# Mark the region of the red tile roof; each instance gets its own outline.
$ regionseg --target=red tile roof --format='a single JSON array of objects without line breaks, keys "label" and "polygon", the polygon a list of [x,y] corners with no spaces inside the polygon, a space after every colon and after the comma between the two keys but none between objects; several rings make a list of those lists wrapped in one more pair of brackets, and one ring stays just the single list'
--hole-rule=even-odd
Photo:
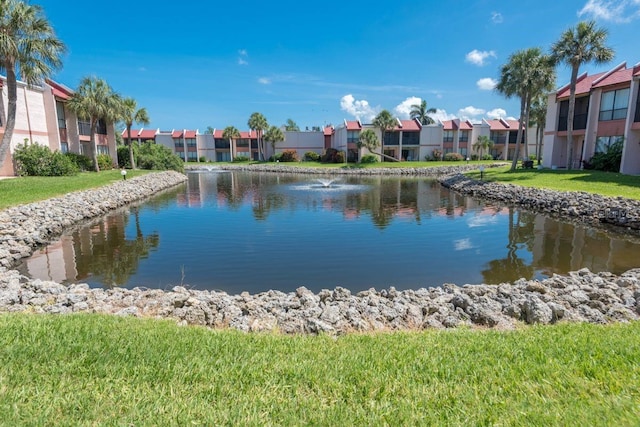
[{"label": "red tile roof", "polygon": [[172,138],[195,138],[197,134],[197,130],[174,130],[172,133]]},{"label": "red tile roof", "polygon": [[69,100],[73,94],[73,90],[69,88],[50,79],[46,79],[45,82],[51,87],[54,96],[63,100]]},{"label": "red tile roof", "polygon": [[186,131],[185,132],[185,138],[196,138],[197,132],[197,131],[192,130],[188,130]]},{"label": "red tile roof", "polygon": [[324,129],[324,136],[329,136],[333,134],[334,130],[335,129],[331,126],[326,126]]},{"label": "red tile roof", "polygon": [[611,86],[627,82],[630,84],[633,76],[633,69],[622,69],[605,76],[601,80],[594,82],[592,88],[597,88],[607,86]]},{"label": "red tile roof", "polygon": [[[243,139],[257,139],[257,132],[255,131],[240,131],[240,138]],[[220,129],[216,129],[213,134],[215,139],[223,139],[224,130]]]},{"label": "red tile roof", "polygon": [[[156,134],[157,134],[157,130],[155,129],[131,129],[131,138],[142,139],[154,139]],[[126,129],[124,129],[121,134],[123,138],[127,138],[128,134]]]},{"label": "red tile roof", "polygon": [[470,121],[466,120],[468,121],[461,122],[460,125],[460,129],[463,130],[472,130],[473,126],[473,125]]},{"label": "red tile roof", "polygon": [[413,131],[420,131],[421,127],[421,125],[418,120],[413,119],[411,120],[400,120],[401,126],[397,126],[394,130]]},{"label": "red tile roof", "polygon": [[447,121],[442,121],[443,126],[443,130],[452,130],[456,129],[455,125],[453,120],[445,120]]},{"label": "red tile roof", "polygon": [[357,121],[345,121],[345,123],[347,130],[361,130],[362,128],[362,126],[359,120]]},{"label": "red tile roof", "polygon": [[215,139],[222,139],[223,137],[223,130],[215,129],[213,135]]},{"label": "red tile roof", "polygon": [[517,130],[520,123],[516,120],[494,119],[491,120],[487,120],[490,126],[490,130],[494,131],[507,130]]},{"label": "red tile roof", "polygon": [[[604,75],[606,73],[600,73],[590,76],[585,73],[579,77],[576,86],[576,95],[587,94],[590,92],[593,82]],[[556,95],[557,99],[565,98],[569,97],[570,90],[569,83],[558,91]]]}]

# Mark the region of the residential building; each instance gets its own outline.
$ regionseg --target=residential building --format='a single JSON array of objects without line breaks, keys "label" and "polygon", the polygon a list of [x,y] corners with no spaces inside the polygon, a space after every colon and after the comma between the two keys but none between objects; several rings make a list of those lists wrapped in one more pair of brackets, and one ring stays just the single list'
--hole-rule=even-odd
[{"label": "residential building", "polygon": [[[593,157],[595,153],[606,152],[609,146],[617,141],[623,141],[623,151],[620,172],[626,174],[640,174],[640,63],[629,69],[624,62],[608,71],[592,75],[585,73],[579,76],[576,85],[576,100],[574,113],[573,150],[572,168],[580,168]],[[569,91],[569,83],[554,93],[549,94],[543,156],[543,166],[555,168],[564,168],[568,166],[568,149],[567,126]]]},{"label": "residential building", "polygon": [[[161,131],[158,129],[146,129],[142,128],[140,129],[131,129],[131,138],[132,142],[136,142],[140,144],[145,142],[150,141],[155,143],[155,136]],[[126,129],[124,129],[121,134],[123,140],[126,144],[129,136]]]},{"label": "residential building", "polygon": [[[16,124],[10,144],[11,156],[18,144],[33,143],[48,146],[52,151],[71,152],[88,155],[92,153],[90,145],[90,122],[80,119],[66,107],[66,103],[74,93],[72,89],[51,80],[47,80],[40,85],[30,86],[22,82],[17,83],[18,90],[17,103]],[[113,163],[117,165],[117,154],[114,129],[114,124],[99,120],[94,137],[98,154],[107,154],[111,156]],[[8,97],[6,89],[6,80],[5,76],[0,76],[0,87],[2,102],[0,102],[0,137],[4,134],[8,104]],[[4,161],[0,175],[8,176],[15,175],[15,163],[9,158]]]}]

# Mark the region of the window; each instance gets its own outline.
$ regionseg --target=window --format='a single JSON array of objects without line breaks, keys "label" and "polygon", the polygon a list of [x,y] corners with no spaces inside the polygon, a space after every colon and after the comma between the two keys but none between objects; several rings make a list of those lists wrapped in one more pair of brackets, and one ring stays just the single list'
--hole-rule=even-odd
[{"label": "window", "polygon": [[[231,161],[231,157],[229,152],[217,152],[216,155],[216,161],[221,162],[226,162]],[[255,157],[254,160],[256,160]]]},{"label": "window", "polygon": [[466,157],[468,153],[467,148],[460,148],[460,154],[464,157]]},{"label": "window", "polygon": [[494,144],[504,144],[506,141],[506,135],[502,132],[494,131],[490,131],[490,137],[489,135],[490,140],[494,142]]},{"label": "window", "polygon": [[627,113],[630,89],[628,88],[611,91],[602,93],[600,108],[599,121],[617,120],[626,118]]},{"label": "window", "polygon": [[595,153],[606,153],[609,149],[610,146],[619,141],[623,141],[623,136],[605,136],[603,137],[598,137],[596,143],[595,149]]},{"label": "window", "polygon": [[97,123],[96,130],[96,134],[105,135],[107,135],[107,127],[106,123],[103,119],[99,119]]},{"label": "window", "polygon": [[183,147],[183,142],[181,138],[173,138],[174,146],[177,149],[182,149]]},{"label": "window", "polygon": [[198,153],[195,151],[189,151],[188,154],[188,160],[191,161],[196,161],[198,158]]},{"label": "window", "polygon": [[216,138],[214,142],[216,150],[217,149],[228,149],[230,148],[230,144],[228,140],[224,139],[222,139]]},{"label": "window", "polygon": [[459,142],[468,142],[469,138],[469,131],[467,130],[463,130],[465,131],[460,131],[460,137]]},{"label": "window", "polygon": [[181,159],[182,160],[184,161],[185,159],[185,155],[183,151],[179,151],[181,152],[177,152],[177,154]]},{"label": "window", "polygon": [[86,136],[90,136],[91,132],[91,126],[90,121],[86,120],[78,119],[77,124],[78,122],[78,130],[80,135]]},{"label": "window", "polygon": [[[588,114],[589,96],[585,96],[576,98],[575,102],[574,119],[573,126],[574,130],[586,129],[586,125]],[[567,131],[568,107],[568,99],[560,102],[559,110],[558,131]]]},{"label": "window", "polygon": [[443,150],[443,154],[453,153],[451,152],[453,152],[453,148],[444,148]]},{"label": "window", "polygon": [[402,144],[405,145],[419,145],[420,143],[420,139],[419,132],[403,132],[402,140]]},{"label": "window", "polygon": [[105,154],[109,155],[109,147],[106,145],[97,145],[97,154]]},{"label": "window", "polygon": [[196,147],[196,139],[194,138],[187,138],[186,141],[187,146],[190,147]]},{"label": "window", "polygon": [[244,148],[248,148],[249,146],[249,139],[240,139],[236,140],[236,146],[239,147]]},{"label": "window", "polygon": [[66,142],[61,142],[61,151],[62,153],[66,153],[69,152],[68,143]]},{"label": "window", "polygon": [[385,132],[384,137],[384,145],[399,145],[399,140],[400,140],[399,136],[399,132]]},{"label": "window", "polygon": [[444,131],[443,132],[443,142],[453,142],[453,130],[446,130]]},{"label": "window", "polygon": [[58,127],[61,129],[66,129],[66,120],[64,106],[61,102],[57,101],[56,102],[56,109],[58,121]]},{"label": "window", "polygon": [[360,131],[347,131],[347,142],[350,143],[357,143],[359,140],[360,135]]}]

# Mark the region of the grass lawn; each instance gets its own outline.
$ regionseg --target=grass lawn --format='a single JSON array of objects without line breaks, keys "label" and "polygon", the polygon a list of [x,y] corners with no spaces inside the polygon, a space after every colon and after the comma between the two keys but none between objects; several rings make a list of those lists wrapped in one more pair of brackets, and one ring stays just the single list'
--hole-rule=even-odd
[{"label": "grass lawn", "polygon": [[[39,201],[58,196],[71,192],[93,188],[109,184],[122,179],[120,170],[110,170],[97,173],[93,172],[84,172],[75,176],[67,177],[22,177],[0,180],[0,210],[11,206]],[[127,170],[127,179],[151,172],[147,170]]]},{"label": "grass lawn", "polygon": [[592,325],[578,324],[523,328],[517,331],[467,330],[351,335],[335,338],[324,336],[283,336],[275,334],[245,334],[233,331],[215,331],[194,327],[179,327],[172,321],[145,320],[84,314],[62,316],[7,314],[0,316],[0,409],[2,425],[546,425],[637,425],[640,397],[640,324]]},{"label": "grass lawn", "polygon": [[[573,171],[544,169],[523,170],[509,171],[509,167],[486,169],[483,174],[484,180],[506,183],[530,187],[543,188],[564,191],[581,191],[615,197],[620,196],[632,199],[640,199],[640,176],[625,175],[616,173],[587,170],[571,170]],[[480,171],[466,174],[476,179],[480,179]]]}]

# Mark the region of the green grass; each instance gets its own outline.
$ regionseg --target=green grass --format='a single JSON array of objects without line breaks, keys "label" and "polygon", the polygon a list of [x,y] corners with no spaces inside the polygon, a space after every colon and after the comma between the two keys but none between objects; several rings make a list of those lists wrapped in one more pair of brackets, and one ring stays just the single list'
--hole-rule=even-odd
[{"label": "green grass", "polygon": [[[484,180],[506,183],[530,187],[541,188],[563,191],[581,191],[614,197],[621,196],[632,199],[640,199],[640,176],[625,175],[616,173],[587,170],[571,170],[573,171],[542,169],[509,171],[509,167],[486,169],[483,174]],[[480,180],[480,171],[467,173],[467,175]]]},{"label": "green grass", "polygon": [[[122,179],[120,170],[111,170],[97,173],[93,172],[84,172],[75,176],[67,177],[22,177],[0,180],[0,210],[11,206],[39,201],[58,196],[71,192],[103,186]],[[127,179],[133,178],[151,172],[143,170],[127,170]]]},{"label": "green grass", "polygon": [[458,330],[454,331],[343,336],[337,339],[326,336],[285,336],[270,334],[244,334],[233,331],[214,331],[193,327],[179,327],[174,322],[90,315],[55,316],[15,314],[0,317],[0,425],[505,425],[637,425],[640,405],[640,322],[607,326],[579,324],[524,328],[512,332]]}]

